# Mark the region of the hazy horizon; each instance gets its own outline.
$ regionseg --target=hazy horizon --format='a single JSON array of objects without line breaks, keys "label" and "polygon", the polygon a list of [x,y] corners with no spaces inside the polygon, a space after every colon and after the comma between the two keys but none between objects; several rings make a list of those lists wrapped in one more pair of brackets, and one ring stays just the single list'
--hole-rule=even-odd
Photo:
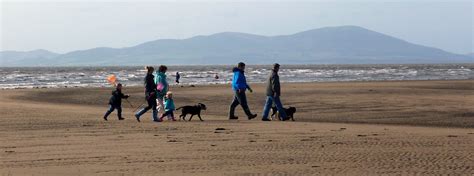
[{"label": "hazy horizon", "polygon": [[159,39],[184,39],[199,35],[208,35],[223,32],[238,32],[269,36],[280,35],[286,35],[321,27],[353,25],[362,27],[402,39],[413,43],[442,49],[446,51],[461,54],[474,52],[473,20],[473,1],[440,1],[432,2],[421,0],[415,2],[409,1],[385,1],[381,2],[352,0],[326,1],[262,1],[258,2],[246,1],[234,2],[214,1],[190,1],[186,2],[154,1],[141,1],[137,2],[125,1],[114,2],[69,1],[42,1],[38,2],[24,1],[18,2],[1,0],[1,51],[8,50],[27,51],[39,49],[44,49],[58,53],[62,53],[99,47],[109,47],[116,48],[127,47]]}]

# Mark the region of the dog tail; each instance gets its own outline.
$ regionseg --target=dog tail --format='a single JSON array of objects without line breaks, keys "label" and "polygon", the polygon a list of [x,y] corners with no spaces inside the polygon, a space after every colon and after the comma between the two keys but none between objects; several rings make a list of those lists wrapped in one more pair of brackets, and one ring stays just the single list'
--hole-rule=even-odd
[{"label": "dog tail", "polygon": [[183,108],[184,107],[178,107],[176,110],[176,111]]}]

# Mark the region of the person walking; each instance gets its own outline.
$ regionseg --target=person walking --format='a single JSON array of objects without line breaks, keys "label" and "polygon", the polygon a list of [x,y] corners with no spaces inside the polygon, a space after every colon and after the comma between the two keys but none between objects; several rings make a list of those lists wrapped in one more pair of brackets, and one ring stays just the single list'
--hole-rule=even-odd
[{"label": "person walking", "polygon": [[246,80],[244,72],[245,70],[245,63],[241,62],[239,62],[237,67],[233,67],[233,74],[232,88],[234,92],[234,98],[231,105],[230,106],[229,115],[229,119],[238,119],[238,117],[234,115],[236,106],[240,104],[242,107],[249,120],[253,119],[258,115],[256,114],[252,114],[248,106],[245,92],[247,89],[251,92],[254,92],[253,91],[247,83]]},{"label": "person walking", "polygon": [[281,91],[280,86],[279,76],[278,73],[280,66],[278,63],[275,63],[272,70],[266,83],[267,87],[266,88],[266,97],[267,95],[266,102],[264,108],[262,117],[262,121],[270,121],[269,117],[268,119],[269,112],[273,104],[274,103],[275,103],[281,118],[280,120],[286,120],[287,116],[280,100]]},{"label": "person walking", "polygon": [[119,120],[124,120],[124,118],[122,116],[122,107],[121,105],[122,99],[126,99],[129,98],[129,95],[126,95],[122,93],[122,84],[120,83],[116,85],[116,90],[112,91],[112,95],[109,100],[109,109],[105,114],[103,117],[103,118],[106,122],[108,117],[116,108],[117,110],[118,121]]},{"label": "person walking", "polygon": [[156,85],[157,94],[156,98],[157,106],[157,112],[162,114],[165,113],[164,105],[163,101],[165,96],[168,91],[169,87],[169,85],[167,81],[166,70],[167,72],[167,66],[163,65],[161,65],[158,69],[158,70],[154,79],[154,81]]},{"label": "person walking", "polygon": [[135,114],[135,116],[138,122],[140,122],[140,116],[147,112],[148,110],[152,109],[153,113],[152,112],[152,117],[154,122],[160,122],[158,116],[156,97],[157,90],[156,89],[157,87],[154,81],[154,77],[153,72],[154,72],[154,68],[150,66],[146,66],[147,73],[144,84],[145,84],[145,98],[148,104],[148,106],[142,109]]},{"label": "person walking", "polygon": [[[172,95],[173,95],[172,92],[168,91],[166,94],[164,101],[164,104],[165,112],[160,118],[161,121],[163,121],[163,118],[166,116],[170,116],[172,121],[176,121],[175,117],[174,116],[174,111],[176,110],[174,102]],[[170,119],[169,117],[168,119]]]},{"label": "person walking", "polygon": [[179,72],[176,72],[176,80],[175,81],[178,85],[180,82],[179,81],[181,76],[180,76]]}]

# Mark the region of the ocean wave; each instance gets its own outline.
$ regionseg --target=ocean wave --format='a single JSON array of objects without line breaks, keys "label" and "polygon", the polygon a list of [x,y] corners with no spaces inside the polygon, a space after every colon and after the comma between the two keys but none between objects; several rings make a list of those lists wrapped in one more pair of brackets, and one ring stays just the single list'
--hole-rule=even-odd
[{"label": "ocean wave", "polygon": [[[391,65],[389,66],[381,65],[295,65],[287,66],[283,65],[279,73],[281,82],[324,82],[347,81],[368,81],[391,80],[433,80],[440,79],[444,80],[467,79],[474,79],[474,64],[448,64],[446,65]],[[142,68],[136,67],[106,67],[104,68],[88,67],[56,68],[39,67],[41,68],[0,68],[0,89],[31,88],[51,88],[74,87],[105,87],[111,85],[105,80],[109,75],[113,74],[117,76],[118,81],[128,86],[139,86],[143,85],[143,80],[146,73]],[[180,85],[230,84],[232,80],[232,66],[169,66],[169,70],[167,74],[169,83],[174,85],[175,74],[178,70],[181,74]],[[246,69],[247,82],[258,83],[266,81],[271,70],[271,66],[251,66]],[[215,79],[216,73],[220,79]]]}]

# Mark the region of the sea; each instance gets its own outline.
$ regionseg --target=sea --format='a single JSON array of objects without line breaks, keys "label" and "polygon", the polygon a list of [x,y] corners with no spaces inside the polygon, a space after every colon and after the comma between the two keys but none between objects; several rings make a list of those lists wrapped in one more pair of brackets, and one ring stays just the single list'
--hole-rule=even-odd
[{"label": "sea", "polygon": [[[474,79],[474,64],[418,64],[416,65],[282,65],[279,73],[281,82],[334,82],[357,81],[381,81],[404,80],[457,80]],[[107,82],[107,77],[111,75],[115,75],[118,81],[126,86],[139,86],[143,85],[146,73],[144,67],[127,66],[122,67],[0,67],[0,89],[18,89],[51,88],[92,87],[108,87],[112,86]],[[187,85],[229,84],[232,80],[232,70],[233,66],[227,65],[171,66],[168,66],[167,78],[170,84],[175,84],[175,76],[177,71],[181,74],[180,85]],[[260,83],[265,82],[271,70],[271,65],[248,65],[245,72],[248,82],[253,83]]]}]

